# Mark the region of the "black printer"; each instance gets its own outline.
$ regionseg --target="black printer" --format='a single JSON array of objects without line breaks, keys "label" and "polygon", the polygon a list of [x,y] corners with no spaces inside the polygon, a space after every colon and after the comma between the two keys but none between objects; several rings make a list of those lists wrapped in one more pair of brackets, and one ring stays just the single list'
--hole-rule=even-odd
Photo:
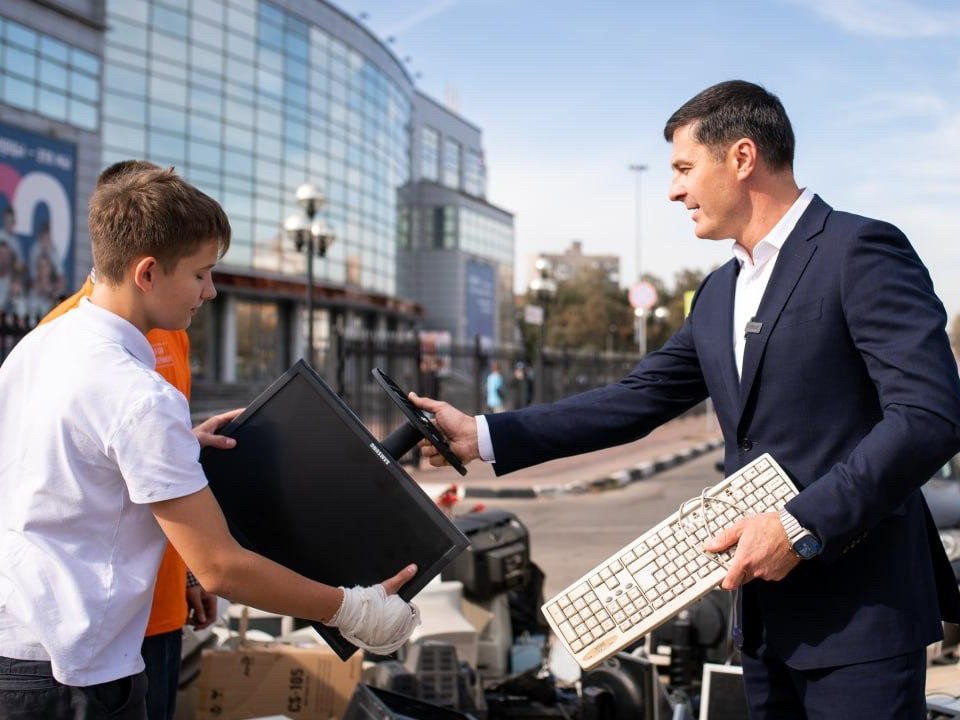
[{"label": "black printer", "polygon": [[476,601],[488,600],[501,593],[526,583],[530,573],[530,548],[528,531],[513,513],[500,510],[487,510],[454,517],[454,523],[470,542],[470,546],[441,572],[442,580],[456,580],[462,582],[465,596]]}]

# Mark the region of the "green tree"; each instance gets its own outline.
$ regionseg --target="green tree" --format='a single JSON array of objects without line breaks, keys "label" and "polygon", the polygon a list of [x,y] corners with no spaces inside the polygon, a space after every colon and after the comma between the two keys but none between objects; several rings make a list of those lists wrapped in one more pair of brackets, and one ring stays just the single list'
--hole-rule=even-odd
[{"label": "green tree", "polygon": [[[600,268],[580,272],[571,279],[558,283],[556,295],[546,303],[546,325],[543,329],[544,343],[547,347],[600,351],[606,350],[625,351],[637,350],[634,309],[629,304],[627,291],[611,281]],[[697,288],[705,275],[704,271],[687,269],[676,273],[672,288],[655,275],[644,275],[644,279],[654,286],[658,294],[657,307],[664,307],[667,311],[666,318],[647,318],[647,350],[658,349],[683,323],[684,293]],[[521,323],[524,344],[530,357],[534,357],[540,342],[540,327]],[[518,299],[518,316],[522,316],[522,306],[527,304],[540,305],[540,300],[530,291],[523,297]]]},{"label": "green tree", "polygon": [[684,320],[684,297],[686,292],[696,290],[704,279],[706,273],[701,270],[684,269],[677,272],[674,276],[672,287],[668,290],[660,280],[652,276],[644,276],[658,289],[658,300],[656,306],[666,308],[667,314],[664,319],[648,318],[647,343],[648,351],[659,349],[680,327]]}]

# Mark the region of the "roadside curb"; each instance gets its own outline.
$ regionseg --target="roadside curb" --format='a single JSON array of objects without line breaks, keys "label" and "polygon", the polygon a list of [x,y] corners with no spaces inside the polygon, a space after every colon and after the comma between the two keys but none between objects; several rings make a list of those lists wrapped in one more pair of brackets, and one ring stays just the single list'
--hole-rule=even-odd
[{"label": "roadside curb", "polygon": [[596,479],[555,485],[538,485],[522,487],[465,487],[463,496],[469,498],[491,498],[532,499],[562,495],[595,493],[624,487],[632,483],[651,477],[723,446],[723,440],[718,438],[691,446],[683,450],[639,463],[629,468]]}]

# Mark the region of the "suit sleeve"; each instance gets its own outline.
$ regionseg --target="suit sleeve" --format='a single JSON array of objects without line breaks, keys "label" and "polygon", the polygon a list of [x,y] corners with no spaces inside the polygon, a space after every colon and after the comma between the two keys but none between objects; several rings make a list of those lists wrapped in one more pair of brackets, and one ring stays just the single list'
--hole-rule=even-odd
[{"label": "suit sleeve", "polygon": [[[960,379],[945,331],[946,316],[926,269],[904,235],[891,225],[874,221],[864,225],[844,256],[841,278],[841,301],[850,336],[877,391],[882,417],[846,458],[810,485],[786,506],[804,526],[816,533],[824,543],[823,558],[828,561],[839,556],[850,544],[895,510],[960,448]],[[825,418],[823,430],[830,433],[829,418]]]},{"label": "suit sleeve", "polygon": [[547,404],[486,416],[496,459],[493,466],[497,476],[550,460],[611,447],[641,438],[663,423],[705,399],[707,394],[693,338],[691,317],[661,350],[649,354],[636,365],[628,376],[616,383]]}]

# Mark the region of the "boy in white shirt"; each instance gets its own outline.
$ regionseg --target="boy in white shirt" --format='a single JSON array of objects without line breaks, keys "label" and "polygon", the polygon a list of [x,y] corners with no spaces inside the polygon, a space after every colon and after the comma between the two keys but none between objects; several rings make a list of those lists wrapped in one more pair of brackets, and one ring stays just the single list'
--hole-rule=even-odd
[{"label": "boy in white shirt", "polygon": [[28,334],[0,368],[0,627],[0,718],[145,719],[143,663],[139,652],[165,533],[205,588],[215,594],[271,611],[327,622],[363,647],[387,653],[403,642],[419,621],[416,610],[393,594],[417,570],[412,565],[374,588],[336,588],[314,582],[239,546],[230,535],[198,461],[201,444],[227,449],[235,442],[214,432],[240,411],[217,416],[191,430],[186,399],[153,371],[155,360],[145,333],[154,328],[185,329],[203,302],[216,296],[211,270],[230,244],[230,227],[221,206],[168,169],[132,173],[94,192],[88,223],[98,281],[92,296],[76,310]]}]

